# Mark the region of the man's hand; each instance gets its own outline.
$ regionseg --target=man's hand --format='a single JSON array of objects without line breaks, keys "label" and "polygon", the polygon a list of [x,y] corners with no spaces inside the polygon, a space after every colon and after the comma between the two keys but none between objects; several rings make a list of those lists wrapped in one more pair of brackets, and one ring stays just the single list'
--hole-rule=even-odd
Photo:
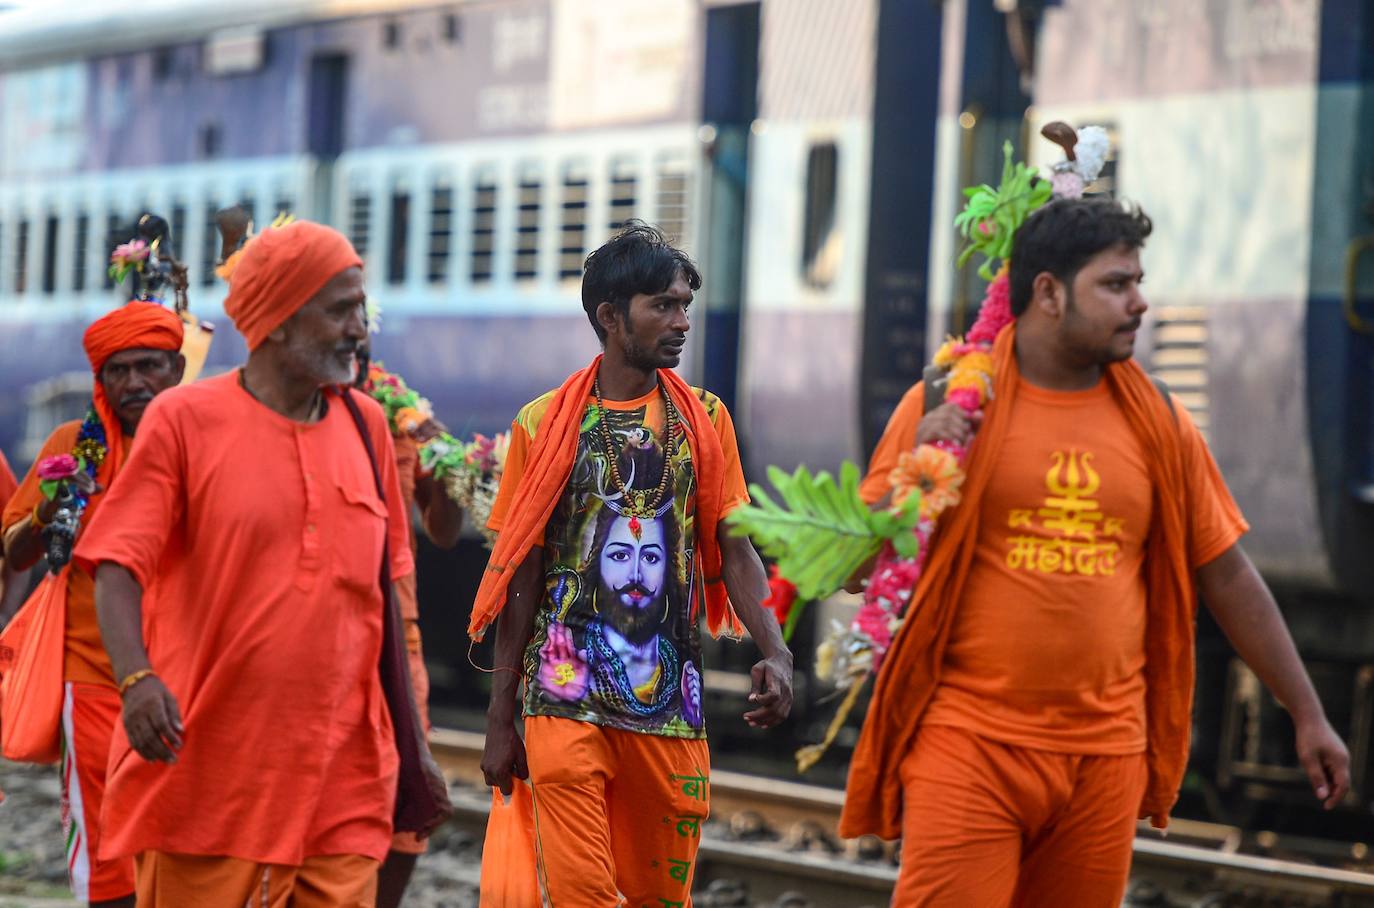
[{"label": "man's hand", "polygon": [[[103,492],[105,488],[95,481],[85,470],[76,473],[69,481],[73,487],[88,498]],[[46,498],[38,504],[37,512],[40,520],[45,525],[52,521],[62,505],[56,498],[50,499]]]},{"label": "man's hand", "polygon": [[424,828],[416,833],[418,838],[423,839],[428,837],[439,827],[451,817],[453,810],[448,794],[448,788],[446,780],[428,748],[427,746],[421,750],[422,767],[429,787],[441,809],[439,813],[426,824]]},{"label": "man's hand", "polygon": [[499,789],[503,796],[509,796],[513,789],[513,778],[527,779],[529,775],[524,744],[516,730],[514,720],[503,720],[489,717],[483,755],[480,765],[487,785]]},{"label": "man's hand", "polygon": [[1296,725],[1296,749],[1300,763],[1306,771],[1316,796],[1327,810],[1333,809],[1348,792],[1350,783],[1350,757],[1347,749],[1323,714],[1314,719]]},{"label": "man's hand", "polygon": [[149,675],[136,682],[126,690],[123,696],[123,721],[130,744],[140,756],[151,762],[176,763],[176,751],[181,748],[184,729],[176,700],[157,675]]},{"label": "man's hand", "polygon": [[982,411],[970,415],[955,403],[945,403],[925,413],[918,426],[916,436],[916,446],[939,441],[953,442],[965,447],[969,445],[982,420]]},{"label": "man's hand", "polygon": [[784,651],[756,663],[751,670],[752,688],[749,701],[757,707],[744,715],[745,722],[754,727],[769,728],[781,723],[789,715],[792,702],[793,663],[790,651]]}]

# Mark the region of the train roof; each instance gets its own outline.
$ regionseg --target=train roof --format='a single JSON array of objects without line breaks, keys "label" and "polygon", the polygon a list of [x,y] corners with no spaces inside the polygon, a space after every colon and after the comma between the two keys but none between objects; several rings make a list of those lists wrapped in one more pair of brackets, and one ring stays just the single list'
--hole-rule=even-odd
[{"label": "train roof", "polygon": [[281,27],[299,23],[445,6],[458,7],[474,0],[142,0],[133,6],[102,0],[65,0],[60,6],[42,1],[28,5],[0,8],[0,71],[24,69],[44,64],[197,41],[224,29]]}]

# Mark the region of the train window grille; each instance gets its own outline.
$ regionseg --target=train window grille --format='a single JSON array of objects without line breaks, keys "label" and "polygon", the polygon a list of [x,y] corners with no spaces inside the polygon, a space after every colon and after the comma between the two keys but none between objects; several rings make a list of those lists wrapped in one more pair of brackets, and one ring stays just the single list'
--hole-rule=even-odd
[{"label": "train window grille", "polygon": [[636,203],[637,185],[637,178],[633,170],[626,164],[621,163],[612,166],[610,177],[609,216],[608,231],[612,236],[621,229],[627,221],[633,217]]},{"label": "train window grille", "polygon": [[448,184],[436,184],[431,191],[429,241],[427,261],[427,281],[431,284],[439,284],[446,281],[448,274],[453,223],[453,190]]},{"label": "train window grille", "polygon": [[200,261],[200,282],[203,287],[214,286],[217,276],[215,270],[220,244],[215,214],[220,209],[216,200],[210,200],[205,205]]},{"label": "train window grille", "polygon": [[172,207],[169,226],[170,234],[169,238],[170,246],[168,252],[178,259],[182,259],[186,249],[185,242],[185,234],[187,218],[187,210],[184,204],[177,203]]},{"label": "train window grille", "polygon": [[253,225],[254,234],[268,225],[258,221],[257,217],[256,202],[255,198],[252,194],[246,193],[241,196],[237,205],[247,213],[248,218]]},{"label": "train window grille", "polygon": [[584,172],[576,168],[569,168],[564,175],[562,183],[562,198],[560,214],[559,278],[564,280],[582,277],[586,248],[589,182]]},{"label": "train window grille", "polygon": [[390,218],[388,237],[387,279],[389,284],[396,285],[403,284],[406,279],[409,242],[410,192],[398,188],[391,194]]},{"label": "train window grille", "polygon": [[50,215],[46,218],[43,248],[42,291],[45,295],[51,295],[56,292],[57,274],[57,254],[60,225],[59,218],[55,215]]},{"label": "train window grille", "polygon": [[1173,305],[1159,307],[1151,335],[1150,367],[1153,374],[1168,385],[1170,390],[1184,406],[1205,437],[1208,433],[1210,418],[1210,400],[1208,382],[1208,326],[1205,306]]},{"label": "train window grille", "polygon": [[537,276],[542,186],[542,182],[538,173],[528,173],[521,178],[518,189],[515,238],[515,254],[513,275],[516,280],[531,280]]},{"label": "train window grille", "polygon": [[293,214],[293,207],[294,203],[292,197],[287,194],[283,193],[278,195],[272,209],[268,224],[263,224],[264,227],[269,226],[271,221],[274,221],[278,216]]},{"label": "train window grille", "polygon": [[367,259],[370,234],[371,204],[371,197],[366,190],[355,190],[350,197],[349,208],[349,238],[360,259]]},{"label": "train window grille", "polygon": [[676,156],[662,159],[658,166],[658,181],[655,212],[656,224],[669,240],[680,246],[683,242],[687,227],[690,181],[685,163]]},{"label": "train window grille", "polygon": [[479,176],[473,190],[470,266],[470,279],[472,283],[486,283],[492,281],[495,240],[496,211],[498,191],[494,176],[488,173]]},{"label": "train window grille", "polygon": [[457,44],[462,42],[462,21],[460,16],[455,13],[448,13],[443,15],[442,22],[442,32],[445,42],[452,44]]},{"label": "train window grille", "polygon": [[29,240],[30,223],[28,219],[22,219],[18,222],[16,234],[13,293],[20,295],[25,294],[27,287],[27,263]]},{"label": "train window grille", "polygon": [[83,293],[86,287],[86,276],[90,223],[90,218],[87,213],[81,212],[76,216],[71,279],[72,292]]},{"label": "train window grille", "polygon": [[808,285],[823,290],[830,285],[836,274],[840,252],[840,234],[837,227],[838,149],[832,141],[811,146],[807,158],[802,246],[801,270],[803,278]]},{"label": "train window grille", "polygon": [[383,45],[387,50],[393,50],[399,48],[401,41],[401,26],[399,22],[395,20],[389,20],[383,24],[382,33]]}]

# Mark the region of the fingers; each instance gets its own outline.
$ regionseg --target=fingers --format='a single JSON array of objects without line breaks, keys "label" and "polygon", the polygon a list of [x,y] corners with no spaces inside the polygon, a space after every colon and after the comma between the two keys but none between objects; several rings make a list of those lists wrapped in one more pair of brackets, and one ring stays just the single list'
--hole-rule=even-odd
[{"label": "fingers", "polygon": [[752,681],[751,693],[748,698],[750,702],[757,702],[766,689],[766,668],[763,662],[759,662],[754,665],[751,670],[751,683]]},{"label": "fingers", "polygon": [[1331,783],[1331,790],[1324,802],[1324,807],[1329,810],[1334,808],[1348,793],[1350,786],[1349,753],[1342,747],[1334,753],[1328,750],[1322,753],[1323,763],[1327,777]]},{"label": "fingers", "polygon": [[1301,753],[1301,762],[1316,796],[1329,809],[1332,804],[1330,800],[1332,793],[1332,786],[1322,759],[1323,754],[1318,750]]}]

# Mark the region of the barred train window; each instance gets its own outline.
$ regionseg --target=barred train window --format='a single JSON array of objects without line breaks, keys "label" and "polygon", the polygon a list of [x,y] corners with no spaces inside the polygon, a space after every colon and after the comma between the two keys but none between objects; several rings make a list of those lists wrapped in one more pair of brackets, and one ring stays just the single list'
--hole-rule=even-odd
[{"label": "barred train window", "polygon": [[808,285],[820,289],[828,287],[834,279],[838,267],[840,251],[840,232],[837,228],[837,183],[838,148],[832,141],[812,146],[808,153],[806,173],[801,268],[803,278]]},{"label": "barred train window", "polygon": [[46,220],[43,250],[42,293],[49,295],[55,293],[57,278],[57,251],[60,223],[57,215],[49,215]]},{"label": "barred train window", "polygon": [[560,239],[560,250],[558,272],[560,279],[575,279],[582,275],[586,249],[588,197],[588,180],[584,171],[579,167],[571,165],[565,169],[563,180],[563,194],[561,206]]},{"label": "barred train window", "polygon": [[626,221],[633,217],[636,201],[636,176],[629,162],[618,162],[612,164],[610,171],[610,185],[608,234],[613,235],[621,229]]},{"label": "barred train window", "polygon": [[518,280],[528,280],[537,277],[542,184],[539,173],[531,168],[522,176],[519,184],[515,230],[515,243],[514,278]]},{"label": "barred train window", "polygon": [[393,190],[391,198],[390,211],[387,275],[388,284],[396,285],[402,284],[406,281],[410,210],[410,195],[407,189],[398,188]]},{"label": "barred train window", "polygon": [[27,260],[30,224],[27,218],[20,220],[18,224],[15,248],[16,252],[13,292],[17,295],[25,294],[27,287]]},{"label": "barred train window", "polygon": [[439,284],[446,281],[448,274],[451,236],[453,227],[453,189],[445,182],[439,181],[431,188],[430,220],[427,277],[429,284]]},{"label": "barred train window", "polygon": [[89,215],[85,212],[81,212],[76,216],[72,270],[72,292],[81,293],[85,291],[86,283],[86,272],[90,225]]},{"label": "barred train window", "polygon": [[177,202],[172,208],[169,228],[170,232],[170,246],[169,253],[181,260],[186,249],[185,240],[185,235],[187,216],[187,211],[185,205]]},{"label": "barred train window", "polygon": [[490,282],[493,275],[493,261],[495,241],[495,227],[498,190],[494,175],[490,171],[479,174],[473,189],[470,267],[470,279],[473,284]]},{"label": "barred train window", "polygon": [[680,245],[685,241],[684,235],[687,229],[689,180],[685,162],[678,155],[666,155],[660,158],[658,165],[658,181],[655,216],[656,223],[670,241]]},{"label": "barred train window", "polygon": [[215,265],[218,259],[218,253],[221,245],[219,241],[215,216],[220,206],[216,200],[210,199],[205,203],[202,241],[201,245],[200,278],[201,285],[207,287],[213,286],[216,282]]},{"label": "barred train window", "polygon": [[359,257],[366,260],[368,251],[370,229],[371,205],[371,197],[365,189],[354,190],[350,198],[349,211],[349,238]]}]

